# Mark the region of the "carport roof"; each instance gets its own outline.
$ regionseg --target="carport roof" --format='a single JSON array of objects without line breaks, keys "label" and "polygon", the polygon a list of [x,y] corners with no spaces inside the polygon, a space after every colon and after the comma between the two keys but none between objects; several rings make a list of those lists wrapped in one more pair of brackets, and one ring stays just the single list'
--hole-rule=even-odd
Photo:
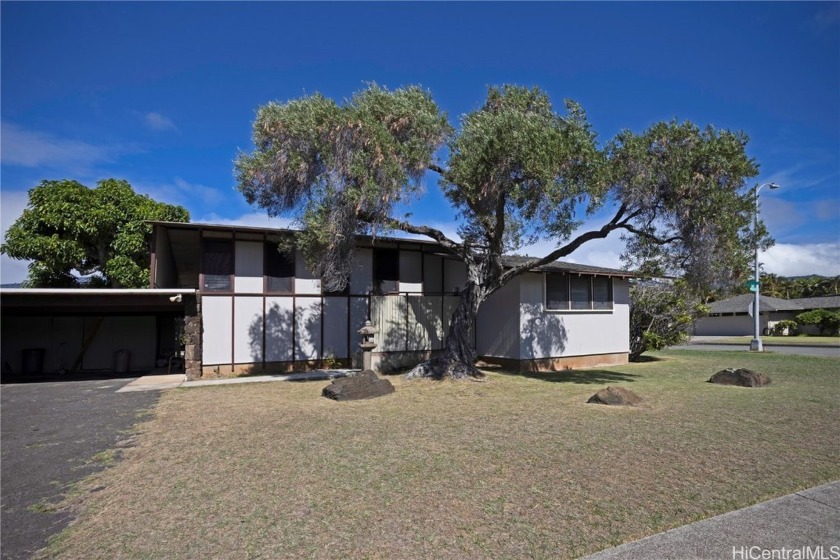
[{"label": "carport roof", "polygon": [[[184,310],[184,300],[195,296],[196,290],[172,289],[82,289],[0,289],[0,308],[3,314],[58,315],[150,315],[161,313],[176,313]],[[181,301],[172,301],[179,294]]]}]

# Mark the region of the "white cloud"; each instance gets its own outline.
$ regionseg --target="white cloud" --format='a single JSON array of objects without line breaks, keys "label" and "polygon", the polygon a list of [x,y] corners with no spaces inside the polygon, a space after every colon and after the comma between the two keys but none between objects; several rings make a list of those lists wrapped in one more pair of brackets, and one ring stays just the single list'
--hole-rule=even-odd
[{"label": "white cloud", "polygon": [[[561,260],[566,262],[611,268],[622,268],[620,257],[625,245],[621,239],[619,232],[613,232],[608,237],[587,242],[571,254]],[[524,248],[518,252],[529,256],[542,257],[548,254],[556,248],[557,244],[547,241],[543,241]],[[571,237],[590,230],[600,228],[601,224],[590,224],[589,227],[579,228]]]},{"label": "white cloud", "polygon": [[158,112],[149,112],[143,116],[144,124],[150,129],[159,131],[172,130],[177,130],[177,128],[171,119]]},{"label": "white cloud", "polygon": [[[28,203],[28,193],[24,191],[15,191],[1,190],[0,195],[0,226],[2,230],[2,239],[5,240],[6,231],[22,214]],[[15,283],[23,281],[28,276],[28,267],[29,261],[11,259],[6,255],[1,255],[0,260],[0,283]]]},{"label": "white cloud", "polygon": [[157,201],[182,205],[189,207],[195,201],[201,201],[207,204],[224,204],[225,194],[221,189],[187,181],[180,177],[175,177],[172,181],[152,184],[128,180],[136,192],[147,195]]},{"label": "white cloud", "polygon": [[58,137],[52,134],[25,129],[15,124],[2,122],[2,144],[0,159],[4,165],[14,165],[26,167],[36,167],[43,166],[53,169],[65,166],[77,169],[100,163],[112,161],[118,154],[126,150],[117,146],[103,146],[91,144],[83,141]]},{"label": "white cloud", "polygon": [[767,272],[783,276],[801,276],[813,274],[832,277],[840,275],[840,242],[833,243],[801,244],[790,244],[778,243],[762,254],[760,258]]}]

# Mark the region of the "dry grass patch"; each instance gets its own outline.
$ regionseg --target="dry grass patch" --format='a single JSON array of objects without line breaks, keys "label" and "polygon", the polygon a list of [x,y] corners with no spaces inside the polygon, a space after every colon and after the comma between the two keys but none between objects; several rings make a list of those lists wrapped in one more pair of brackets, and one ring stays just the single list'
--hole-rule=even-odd
[{"label": "dry grass patch", "polygon": [[[578,556],[708,516],[840,478],[840,395],[837,359],[686,351],[660,354],[658,361],[587,372],[569,372],[530,377],[491,372],[487,383],[411,381],[391,377],[398,392],[376,400],[339,403],[319,397],[325,382],[232,385],[166,392],[150,421],[141,425],[137,447],[125,451],[125,459],[87,482],[101,491],[84,495],[78,504],[81,518],[47,548],[47,556],[61,558],[554,558]],[[746,367],[770,374],[774,384],[760,390],[706,384],[709,376],[723,367]],[[618,409],[584,403],[598,389],[609,384],[625,385],[645,399],[640,407]]]}]

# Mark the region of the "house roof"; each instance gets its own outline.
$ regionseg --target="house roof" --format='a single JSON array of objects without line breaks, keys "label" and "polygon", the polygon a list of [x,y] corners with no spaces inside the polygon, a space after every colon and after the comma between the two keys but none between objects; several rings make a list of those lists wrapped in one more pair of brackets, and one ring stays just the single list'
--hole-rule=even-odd
[{"label": "house roof", "polygon": [[[555,261],[536,268],[535,271],[579,273],[606,276],[633,277],[636,275],[630,271],[610,268],[558,261]],[[512,256],[506,256],[502,258],[504,265],[513,267],[532,259],[532,257]]]},{"label": "house roof", "polygon": [[[727,299],[713,302],[709,305],[711,314],[734,313],[746,313],[755,296],[752,294],[744,294]],[[788,300],[766,296],[760,296],[760,309],[764,311],[800,311],[804,309],[798,304]]]},{"label": "house roof", "polygon": [[791,299],[791,301],[799,305],[804,309],[808,310],[813,309],[833,309],[840,308],[840,295],[835,295],[831,296]]},{"label": "house roof", "polygon": [[[286,228],[274,228],[264,227],[200,223],[190,223],[155,221],[149,221],[153,225],[162,226],[168,229],[192,230],[196,232],[200,230],[223,232],[233,232],[275,234],[297,231]],[[537,268],[536,271],[547,271],[588,274],[626,278],[635,276],[632,272],[624,270],[573,263],[555,261]],[[379,236],[374,238],[367,236],[358,236],[364,243],[408,243],[425,246],[430,248],[439,247],[439,244],[433,241],[422,239]],[[503,265],[513,267],[534,257],[510,256],[504,256]]]},{"label": "house roof", "polygon": [[[833,296],[791,299],[791,300],[766,296],[760,296],[760,308],[764,311],[804,311],[812,309],[829,309],[840,308],[840,295]],[[710,313],[714,314],[733,313],[743,313],[748,311],[750,305],[754,300],[754,294],[744,294],[731,298],[710,303]]]}]

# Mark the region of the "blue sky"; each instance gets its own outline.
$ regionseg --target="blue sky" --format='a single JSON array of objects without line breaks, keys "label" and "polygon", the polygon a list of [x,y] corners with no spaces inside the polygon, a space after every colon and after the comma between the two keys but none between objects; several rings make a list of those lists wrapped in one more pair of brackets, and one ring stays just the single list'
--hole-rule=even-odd
[{"label": "blue sky", "polygon": [[[455,125],[459,116],[480,106],[488,85],[511,83],[544,88],[559,109],[565,97],[580,101],[603,142],[624,128],[640,131],[656,121],[677,118],[746,132],[752,138],[747,151],[761,164],[757,182],[778,182],[783,189],[762,191],[762,214],[778,244],[762,257],[768,271],[783,274],[840,274],[840,6],[837,2],[647,3],[154,3],[3,3],[2,9],[2,153],[0,171],[3,232],[26,205],[26,191],[43,179],[73,178],[91,186],[104,177],[126,178],[140,192],[189,208],[193,221],[277,225],[234,190],[233,161],[238,151],[251,149],[250,127],[258,106],[272,100],[286,100],[316,91],[342,100],[372,80],[391,88],[417,83],[430,90]],[[416,221],[426,221],[453,233],[454,215],[430,178],[426,198],[411,207]],[[615,267],[622,246],[617,235],[581,249],[570,260]],[[17,282],[25,276],[25,264],[2,257],[2,282]],[[544,243],[529,250],[534,255],[549,247]]]}]

